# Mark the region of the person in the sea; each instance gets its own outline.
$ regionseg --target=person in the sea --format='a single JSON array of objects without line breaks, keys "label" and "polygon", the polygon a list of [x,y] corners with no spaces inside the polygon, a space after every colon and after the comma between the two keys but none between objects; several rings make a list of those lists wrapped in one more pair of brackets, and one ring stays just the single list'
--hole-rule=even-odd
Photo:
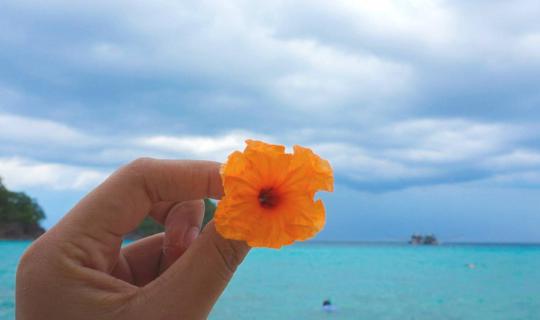
[{"label": "person in the sea", "polygon": [[329,299],[327,299],[323,301],[323,306],[322,304],[323,311],[330,312],[331,312],[335,311],[335,307],[334,307]]},{"label": "person in the sea", "polygon": [[[21,259],[17,272],[16,291],[16,316],[18,320],[49,319],[205,319],[250,248],[243,242],[223,239],[216,231],[211,221],[199,236],[204,208],[202,197],[220,198],[223,192],[219,172],[220,164],[215,162],[139,159],[120,169],[78,203],[61,221],[33,243]],[[165,225],[165,233],[151,236],[122,247],[123,236],[133,230],[148,214]]]}]

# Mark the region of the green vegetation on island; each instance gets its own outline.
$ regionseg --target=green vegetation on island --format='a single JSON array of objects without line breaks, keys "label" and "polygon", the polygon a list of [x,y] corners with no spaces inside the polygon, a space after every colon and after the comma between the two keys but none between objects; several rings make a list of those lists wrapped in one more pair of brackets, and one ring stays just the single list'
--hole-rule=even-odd
[{"label": "green vegetation on island", "polygon": [[36,238],[41,235],[44,231],[39,222],[45,218],[45,213],[35,200],[22,192],[14,192],[9,190],[5,187],[0,178],[0,239],[31,239]]}]

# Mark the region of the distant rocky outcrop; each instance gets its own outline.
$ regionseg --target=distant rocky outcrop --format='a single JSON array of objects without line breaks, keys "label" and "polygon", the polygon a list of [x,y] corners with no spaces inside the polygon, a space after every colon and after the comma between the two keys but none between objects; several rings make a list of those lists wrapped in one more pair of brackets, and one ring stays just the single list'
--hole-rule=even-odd
[{"label": "distant rocky outcrop", "polygon": [[412,234],[408,244],[417,245],[438,245],[439,243],[435,235],[433,234],[426,235]]},{"label": "distant rocky outcrop", "polygon": [[24,193],[20,192],[14,192],[7,189],[2,183],[0,178],[0,239],[35,239],[46,231],[40,226],[39,222],[45,218],[44,212],[37,202]]}]

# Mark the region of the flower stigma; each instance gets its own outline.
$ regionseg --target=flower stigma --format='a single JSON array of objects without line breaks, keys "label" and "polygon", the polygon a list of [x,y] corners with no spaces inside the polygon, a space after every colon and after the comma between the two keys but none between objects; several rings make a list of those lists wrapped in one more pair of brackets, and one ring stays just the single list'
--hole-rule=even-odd
[{"label": "flower stigma", "polygon": [[260,191],[258,196],[258,200],[261,206],[268,209],[276,207],[279,202],[279,196],[276,191],[272,188],[268,188],[264,188]]}]

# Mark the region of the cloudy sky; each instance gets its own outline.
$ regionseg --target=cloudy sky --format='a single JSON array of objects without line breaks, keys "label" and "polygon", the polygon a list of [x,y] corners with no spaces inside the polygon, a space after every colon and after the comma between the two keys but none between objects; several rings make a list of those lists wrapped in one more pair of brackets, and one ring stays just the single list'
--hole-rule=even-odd
[{"label": "cloudy sky", "polygon": [[8,187],[30,193],[47,210],[46,226],[52,226],[78,199],[120,165],[141,156],[224,160],[227,154],[242,147],[244,138],[257,138],[288,145],[308,145],[330,160],[336,172],[336,192],[323,195],[328,209],[327,227],[317,238],[321,240],[405,240],[411,232],[434,232],[447,241],[540,241],[540,7],[536,1],[320,1],[101,1],[81,2],[62,0],[41,1],[5,0],[0,5],[0,175]]}]

